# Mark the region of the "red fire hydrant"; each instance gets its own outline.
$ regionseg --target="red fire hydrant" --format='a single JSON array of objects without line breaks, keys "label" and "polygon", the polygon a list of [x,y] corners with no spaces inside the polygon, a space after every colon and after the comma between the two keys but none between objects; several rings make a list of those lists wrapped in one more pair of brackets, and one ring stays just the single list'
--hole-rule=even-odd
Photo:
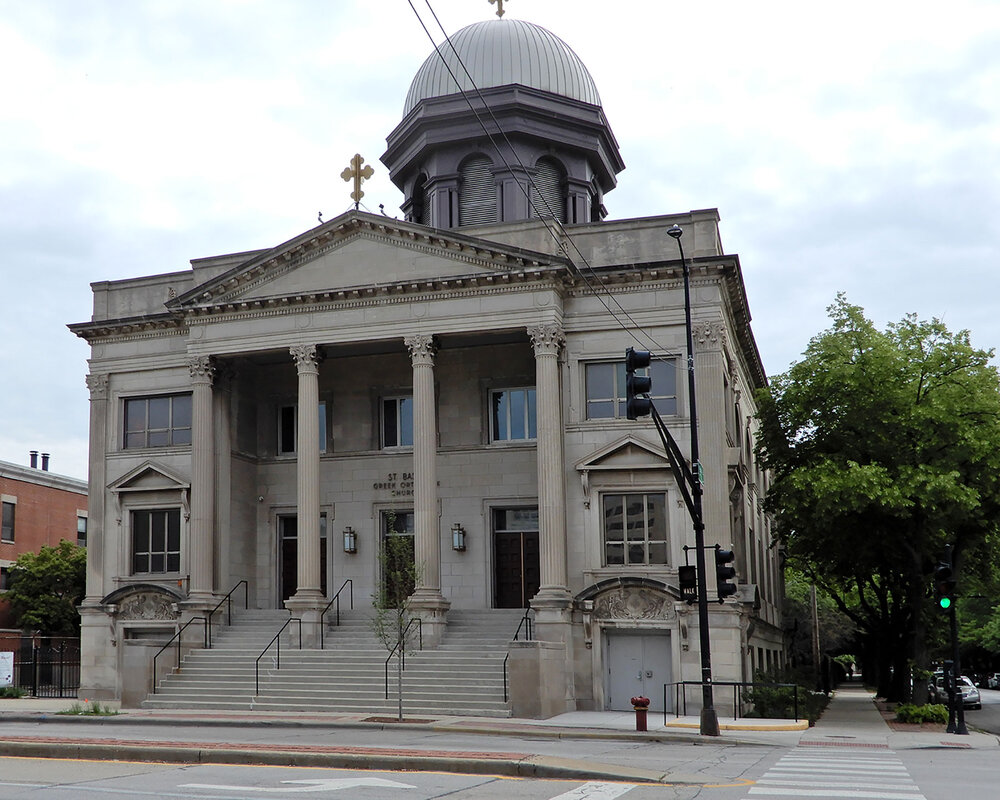
[{"label": "red fire hydrant", "polygon": [[632,703],[636,717],[636,731],[647,731],[647,713],[650,702],[649,698],[642,696],[631,697],[630,703]]}]

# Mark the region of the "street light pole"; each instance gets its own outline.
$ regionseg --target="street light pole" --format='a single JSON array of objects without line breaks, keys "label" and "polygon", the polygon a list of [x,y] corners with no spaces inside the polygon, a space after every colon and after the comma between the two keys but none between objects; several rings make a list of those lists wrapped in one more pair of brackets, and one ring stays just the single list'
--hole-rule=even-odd
[{"label": "street light pole", "polygon": [[695,477],[692,488],[693,518],[698,586],[698,610],[703,700],[700,718],[700,734],[718,736],[720,732],[717,714],[714,707],[711,662],[708,609],[707,582],[702,504],[702,473],[699,457],[697,416],[690,293],[690,275],[681,240],[684,231],[676,224],[666,231],[677,243],[682,264],[684,283],[688,386],[692,472]]}]

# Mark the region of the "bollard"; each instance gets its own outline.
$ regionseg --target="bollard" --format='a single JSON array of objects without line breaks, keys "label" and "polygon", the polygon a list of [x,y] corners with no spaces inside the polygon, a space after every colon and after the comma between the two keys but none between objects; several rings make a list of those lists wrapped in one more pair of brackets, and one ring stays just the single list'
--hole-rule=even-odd
[{"label": "bollard", "polygon": [[636,717],[636,731],[647,731],[647,713],[650,702],[649,698],[642,696],[631,697],[630,703],[632,703]]}]

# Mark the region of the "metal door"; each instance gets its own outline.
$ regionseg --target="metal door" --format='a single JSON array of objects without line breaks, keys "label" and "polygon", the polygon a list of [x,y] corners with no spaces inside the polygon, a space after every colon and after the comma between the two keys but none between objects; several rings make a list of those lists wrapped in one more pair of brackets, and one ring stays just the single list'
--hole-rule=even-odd
[{"label": "metal door", "polygon": [[[625,711],[633,709],[630,700],[634,696],[646,696],[651,700],[650,711],[662,711],[664,707],[664,685],[672,682],[671,653],[671,642],[669,632],[657,634],[622,631],[610,631],[605,637],[606,644],[605,655],[605,709],[610,710]],[[667,709],[673,710],[673,696],[668,692]]]}]

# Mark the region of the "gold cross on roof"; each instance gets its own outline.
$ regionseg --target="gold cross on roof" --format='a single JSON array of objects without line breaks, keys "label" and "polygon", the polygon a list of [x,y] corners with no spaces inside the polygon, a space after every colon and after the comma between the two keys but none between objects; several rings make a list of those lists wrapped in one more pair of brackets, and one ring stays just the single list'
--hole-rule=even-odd
[{"label": "gold cross on roof", "polygon": [[374,173],[374,171],[371,165],[360,166],[364,163],[364,159],[360,154],[356,154],[350,161],[350,166],[344,169],[341,174],[342,180],[349,181],[353,180],[353,190],[350,195],[355,204],[356,211],[364,194],[361,188],[362,181],[371,178]]},{"label": "gold cross on roof", "polygon": [[506,0],[489,0],[490,4],[496,4],[497,8],[496,13],[498,17],[502,17],[504,13],[503,5]]}]

